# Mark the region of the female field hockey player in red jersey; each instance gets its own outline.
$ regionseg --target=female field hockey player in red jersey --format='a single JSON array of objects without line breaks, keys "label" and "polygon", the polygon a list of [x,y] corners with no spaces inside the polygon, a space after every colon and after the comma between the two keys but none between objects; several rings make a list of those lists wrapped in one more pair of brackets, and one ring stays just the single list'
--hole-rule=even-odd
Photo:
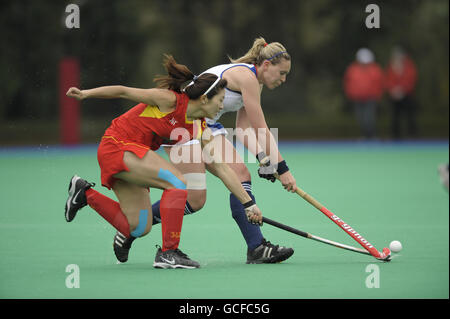
[{"label": "female field hockey player in red jersey", "polygon": [[[285,82],[291,67],[291,58],[284,46],[278,42],[267,43],[263,37],[256,38],[252,46],[245,55],[235,60],[231,59],[231,63],[214,66],[204,72],[214,74],[227,81],[224,100],[224,108],[214,117],[207,117],[206,122],[212,130],[214,138],[224,149],[221,153],[230,155],[226,161],[238,177],[243,186],[253,199],[251,176],[247,167],[232,143],[226,138],[227,132],[218,120],[226,112],[236,112],[236,136],[244,145],[247,149],[255,155],[262,165],[258,172],[260,177],[274,182],[278,174],[282,186],[289,192],[295,192],[297,187],[295,180],[280,152],[273,136],[267,125],[261,103],[261,93],[264,86],[271,90]],[[247,244],[247,263],[276,263],[287,259],[294,253],[294,249],[272,244],[264,238],[259,226],[248,223],[245,214],[245,210],[240,201],[234,194],[230,194],[230,206],[233,218],[237,224]],[[200,163],[174,163],[175,167],[187,177],[189,186],[190,178],[203,181],[203,187],[188,188],[187,208],[185,213],[192,213],[202,208],[206,199],[205,169],[216,175],[215,168],[207,163]],[[175,148],[199,148],[199,144],[170,147],[165,147],[167,153],[178,152]],[[153,206],[154,223],[159,222],[159,204],[157,201]]]},{"label": "female field hockey player in red jersey", "polygon": [[[116,237],[116,241],[123,239],[131,241],[150,232],[152,224],[152,210],[148,189],[152,187],[162,189],[163,193],[160,202],[160,207],[162,230],[162,246],[157,251],[154,263],[154,268],[198,268],[199,264],[178,249],[187,196],[186,180],[179,170],[155,152],[162,143],[171,144],[182,143],[208,135],[210,129],[204,124],[204,117],[214,117],[222,108],[226,81],[215,75],[206,73],[196,77],[186,66],[178,64],[171,56],[166,56],[164,63],[168,75],[154,78],[159,87],[150,89],[139,89],[120,86],[108,86],[85,90],[70,88],[66,95],[81,100],[88,98],[125,98],[139,103],[127,112],[114,119],[102,138],[98,150],[98,160],[101,171],[101,182],[103,186],[113,190],[119,202],[117,202],[94,190],[94,185],[75,175],[71,180],[69,186],[69,196],[66,202],[65,217],[68,222],[72,221],[81,207],[88,205],[119,231],[122,237]],[[241,185],[235,173],[225,164],[221,162],[221,156],[216,152],[210,162],[228,189],[240,199],[247,212],[249,222],[262,224],[262,213]],[[212,141],[202,137],[202,144],[205,148]],[[191,84],[182,91],[182,86],[191,80]]]}]

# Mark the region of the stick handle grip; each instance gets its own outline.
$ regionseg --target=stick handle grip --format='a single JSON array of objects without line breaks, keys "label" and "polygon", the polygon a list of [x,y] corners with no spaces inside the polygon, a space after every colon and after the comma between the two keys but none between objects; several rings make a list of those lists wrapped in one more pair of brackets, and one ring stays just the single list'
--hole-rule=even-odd
[{"label": "stick handle grip", "polygon": [[323,207],[324,206],[320,203],[310,195],[308,194],[300,188],[298,186],[295,192],[308,202],[319,210],[322,210]]},{"label": "stick handle grip", "polygon": [[[321,210],[323,206],[321,203],[320,203],[310,195],[308,194],[299,187],[297,185],[296,193],[308,202],[319,210]],[[280,180],[278,173],[276,173],[273,175],[277,178],[276,179]]]}]

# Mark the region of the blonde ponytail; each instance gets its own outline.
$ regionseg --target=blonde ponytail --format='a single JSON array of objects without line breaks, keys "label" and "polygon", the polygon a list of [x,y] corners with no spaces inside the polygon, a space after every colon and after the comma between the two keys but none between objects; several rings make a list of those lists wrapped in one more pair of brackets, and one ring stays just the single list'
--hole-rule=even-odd
[{"label": "blonde ponytail", "polygon": [[291,60],[290,56],[285,48],[281,43],[277,42],[272,42],[268,44],[263,37],[258,37],[260,38],[255,39],[253,44],[249,51],[243,56],[237,59],[233,59],[229,57],[231,63],[245,63],[252,64],[261,65],[264,60],[268,60],[272,62],[272,64],[278,64],[282,59]]}]

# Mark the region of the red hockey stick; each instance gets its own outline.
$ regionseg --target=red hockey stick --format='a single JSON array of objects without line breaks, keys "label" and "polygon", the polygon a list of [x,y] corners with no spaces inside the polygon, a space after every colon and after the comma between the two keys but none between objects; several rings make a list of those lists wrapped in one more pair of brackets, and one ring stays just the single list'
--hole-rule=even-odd
[{"label": "red hockey stick", "polygon": [[287,231],[301,236],[305,238],[312,239],[316,241],[340,248],[359,253],[367,255],[371,255],[367,250],[347,245],[343,244],[323,238],[303,231],[280,223],[276,221],[270,219],[266,217],[263,217],[263,223],[272,225],[273,226]]},{"label": "red hockey stick", "polygon": [[[340,218],[334,214],[325,207],[310,195],[305,192],[301,188],[297,187],[296,192],[299,195],[309,203],[324,214],[329,218],[362,246],[366,250],[374,257],[379,260],[386,261],[391,261],[391,253],[390,248],[384,247],[381,253],[371,244],[351,227]],[[277,173],[273,174],[279,181],[279,177]],[[264,164],[260,163],[260,166],[264,166]]]},{"label": "red hockey stick", "polygon": [[390,261],[391,257],[391,253],[388,247],[383,248],[382,252],[380,252],[364,238],[358,233],[349,225],[336,215],[331,212],[311,196],[298,187],[297,186],[296,193],[324,214],[329,218],[355,240],[375,258],[384,261]]}]

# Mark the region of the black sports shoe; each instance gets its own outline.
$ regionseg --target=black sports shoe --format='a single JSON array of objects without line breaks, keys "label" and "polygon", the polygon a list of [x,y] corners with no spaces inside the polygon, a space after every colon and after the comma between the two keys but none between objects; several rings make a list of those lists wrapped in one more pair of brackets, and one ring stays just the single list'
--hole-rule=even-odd
[{"label": "black sports shoe", "polygon": [[126,237],[121,233],[117,231],[116,235],[114,236],[113,247],[115,255],[118,261],[122,263],[126,262],[128,259],[129,252],[132,243],[136,238],[131,236],[128,238]]},{"label": "black sports shoe", "polygon": [[253,250],[248,250],[247,255],[247,264],[275,263],[281,262],[289,258],[294,253],[294,249],[276,245],[274,245],[267,241],[263,238],[262,244]]},{"label": "black sports shoe", "polygon": [[78,210],[82,208],[88,204],[86,199],[85,192],[88,188],[95,186],[95,184],[88,182],[76,175],[74,175],[70,181],[69,186],[68,192],[69,196],[66,202],[65,209],[65,217],[67,222],[71,222],[75,217]]},{"label": "black sports shoe", "polygon": [[172,250],[168,250],[163,252],[161,248],[157,244],[158,249],[153,266],[156,268],[163,268],[161,269],[173,268],[171,269],[178,268],[191,269],[200,267],[199,263],[190,259],[189,257],[178,249]]}]

